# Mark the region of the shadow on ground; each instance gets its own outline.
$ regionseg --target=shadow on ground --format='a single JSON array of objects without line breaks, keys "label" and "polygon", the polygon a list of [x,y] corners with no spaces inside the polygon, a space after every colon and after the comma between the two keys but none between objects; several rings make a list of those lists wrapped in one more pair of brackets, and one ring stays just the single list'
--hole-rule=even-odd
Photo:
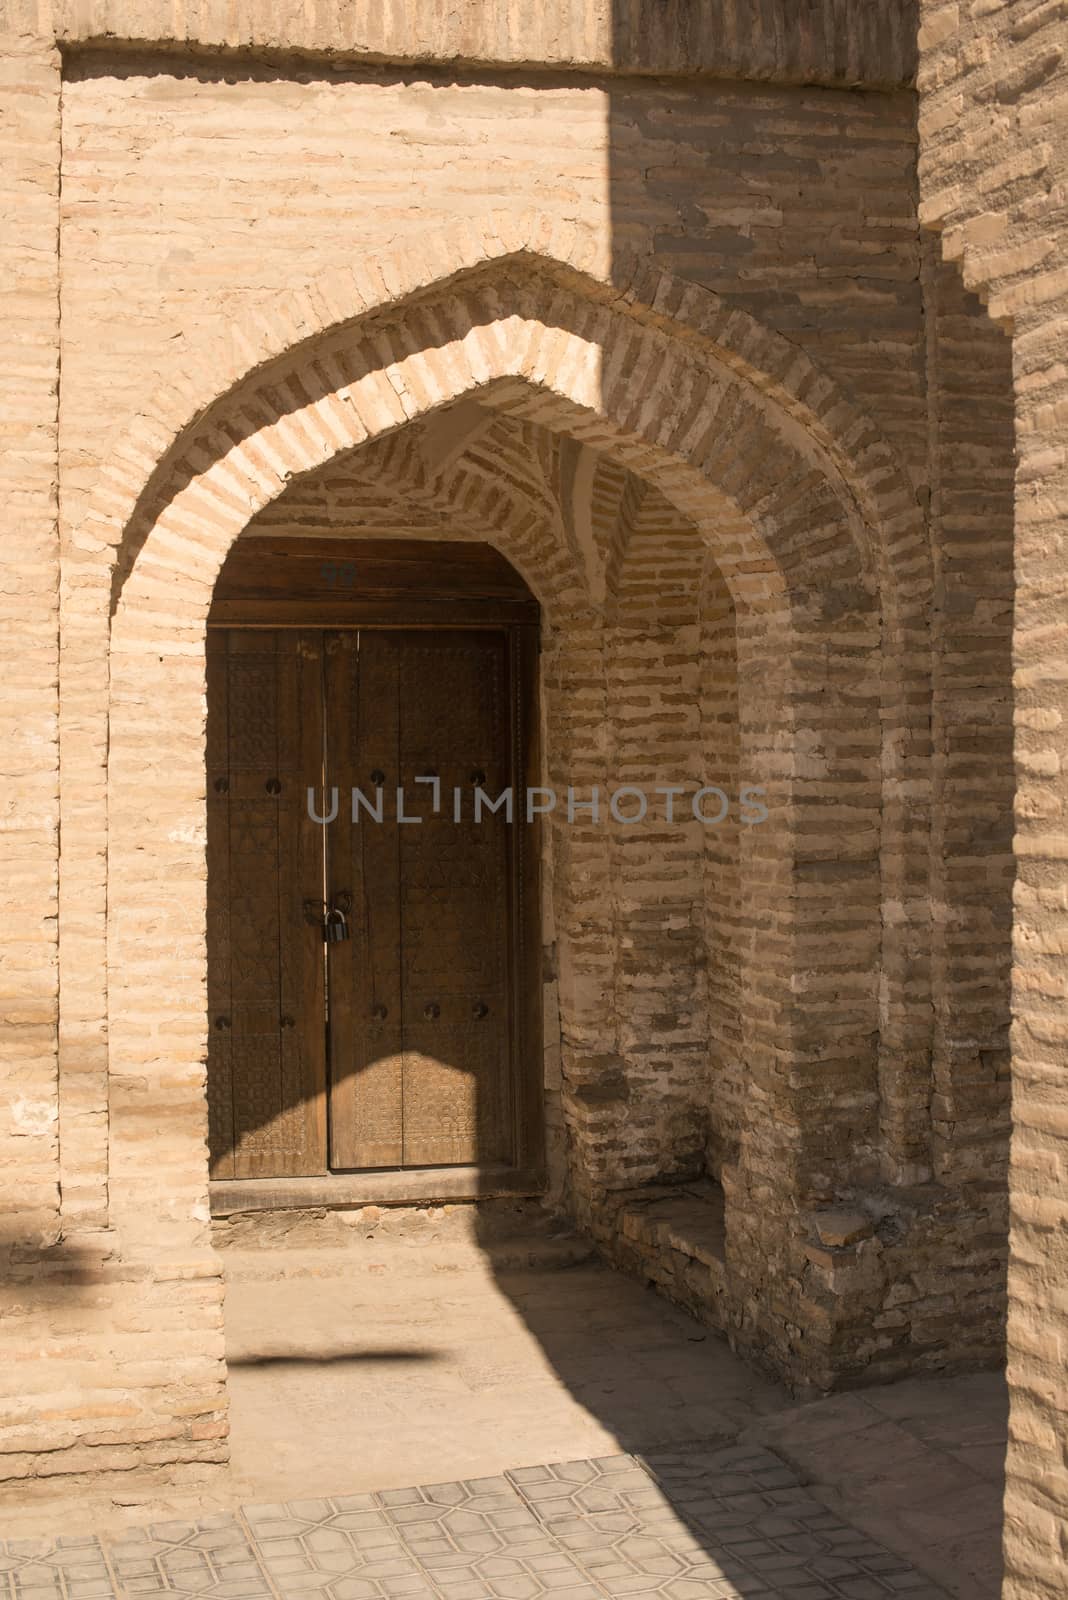
[{"label": "shadow on ground", "polygon": [[[801,1405],[732,1356],[723,1341],[657,1295],[601,1265],[587,1243],[535,1213],[504,1207],[475,1221],[462,1211],[335,1217],[269,1240],[237,1227],[226,1250],[234,1473],[246,1500],[292,1506],[295,1483],[303,1496],[387,1494],[436,1481],[467,1502],[471,1483],[508,1474],[509,1492],[526,1493],[519,1469],[575,1462],[554,1511],[531,1510],[570,1556],[596,1534],[605,1569],[620,1540],[651,1540],[644,1557],[630,1546],[611,1573],[586,1574],[597,1594],[662,1592],[671,1572],[682,1585],[668,1600],[714,1600],[733,1595],[861,1600],[901,1594],[992,1600],[999,1593],[1002,1472],[1006,1424],[1003,1383],[995,1376],[917,1381]],[[687,1575],[648,1524],[632,1525],[649,1507],[612,1504],[600,1463],[638,1457],[645,1492],[654,1483],[660,1515],[688,1528]],[[471,1576],[471,1600],[525,1600],[531,1575],[525,1569],[501,1590]],[[737,1487],[735,1466],[748,1455],[782,1479]],[[586,1491],[604,1525],[587,1526],[565,1502]],[[695,1541],[721,1577],[695,1574]],[[868,1555],[841,1555],[851,1540]]]}]

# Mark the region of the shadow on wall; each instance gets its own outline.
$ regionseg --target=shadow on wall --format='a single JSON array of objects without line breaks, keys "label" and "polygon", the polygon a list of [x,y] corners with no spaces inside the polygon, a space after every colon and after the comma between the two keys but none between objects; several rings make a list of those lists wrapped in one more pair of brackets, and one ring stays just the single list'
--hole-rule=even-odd
[{"label": "shadow on wall", "polygon": [[32,1308],[37,1314],[48,1301],[92,1300],[99,1292],[102,1275],[117,1268],[120,1275],[136,1276],[135,1268],[120,1268],[120,1254],[115,1242],[102,1234],[98,1246],[82,1238],[44,1243],[5,1231],[0,1231],[0,1309],[9,1320]]},{"label": "shadow on wall", "polygon": [[[931,655],[930,743],[925,749],[903,749],[888,726],[884,748],[884,807],[911,814],[906,836],[916,855],[905,870],[897,903],[884,909],[884,930],[914,915],[919,932],[904,956],[908,1025],[930,1018],[928,1045],[910,1061],[908,1042],[889,1033],[880,1042],[880,1093],[884,1128],[905,1104],[914,1105],[911,1159],[885,1191],[888,1205],[930,1211],[924,1231],[901,1247],[915,1250],[915,1268],[856,1339],[870,1349],[914,1316],[912,1301],[932,1302],[913,1318],[917,1361],[934,1365],[963,1323],[1004,1319],[1008,1221],[1009,1043],[1013,859],[1013,410],[1010,342],[941,257],[937,240],[921,234],[916,217],[916,97],[910,88],[873,91],[622,77],[613,85],[609,103],[610,207],[614,251],[647,253],[657,265],[711,288],[787,337],[843,383],[889,439],[929,510],[933,584],[927,608],[932,635],[911,647]],[[620,2],[614,27],[620,60],[653,59],[667,36],[697,47],[674,6],[664,10],[661,34],[641,7]],[[710,1116],[721,1140],[736,1140],[748,1111],[744,1092]],[[752,50],[765,10],[755,7],[714,48]],[[939,1239],[937,1218],[957,1209],[962,1220],[949,1248]],[[775,48],[805,52],[807,34],[788,27]],[[859,40],[839,21],[838,63]],[[838,1194],[829,1172],[827,1202],[848,1205],[852,1196]],[[820,1266],[804,1267],[810,1290],[819,1282]]]}]

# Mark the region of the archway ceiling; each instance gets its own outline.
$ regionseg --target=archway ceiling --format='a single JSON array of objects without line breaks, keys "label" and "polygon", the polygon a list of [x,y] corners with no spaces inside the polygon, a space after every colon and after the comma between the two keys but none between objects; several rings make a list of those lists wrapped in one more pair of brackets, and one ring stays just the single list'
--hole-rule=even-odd
[{"label": "archway ceiling", "polygon": [[479,537],[481,529],[460,527],[445,506],[461,503],[464,477],[479,478],[505,490],[528,510],[564,525],[575,542],[589,545],[594,590],[611,588],[625,554],[638,513],[697,533],[695,526],[656,489],[608,455],[524,419],[498,413],[468,400],[383,440],[374,441],[297,480],[249,524],[249,532],[324,535],[332,533],[371,536]]}]

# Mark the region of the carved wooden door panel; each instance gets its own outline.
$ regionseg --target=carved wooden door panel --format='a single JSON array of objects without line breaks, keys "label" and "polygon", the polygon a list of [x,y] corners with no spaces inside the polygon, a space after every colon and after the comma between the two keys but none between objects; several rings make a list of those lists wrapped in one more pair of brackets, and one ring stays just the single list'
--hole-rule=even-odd
[{"label": "carved wooden door panel", "polygon": [[208,883],[209,1141],[213,1178],[248,1178],[317,1174],[325,1171],[325,1045],[323,1027],[323,947],[301,914],[308,884],[322,884],[322,831],[309,817],[306,804],[307,775],[321,770],[321,635],[314,631],[234,629],[208,631],[207,828]]},{"label": "carved wooden door panel", "polygon": [[[328,880],[333,890],[352,893],[352,939],[329,948],[331,1167],[348,1169],[375,1166],[509,1165],[516,1158],[515,944],[514,855],[520,830],[510,825],[506,806],[474,816],[476,788],[494,801],[515,782],[511,672],[508,637],[503,631],[471,629],[329,635],[326,642],[327,768],[346,800],[354,787],[376,806],[382,789],[381,823],[364,808],[345,809],[328,831]],[[398,821],[397,789],[402,791],[404,815],[420,820]]]}]

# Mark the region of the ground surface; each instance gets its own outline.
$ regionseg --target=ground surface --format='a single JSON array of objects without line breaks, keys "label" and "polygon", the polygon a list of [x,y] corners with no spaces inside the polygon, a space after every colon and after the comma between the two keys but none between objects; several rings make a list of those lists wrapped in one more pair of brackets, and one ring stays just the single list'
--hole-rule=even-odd
[{"label": "ground surface", "polygon": [[[388,1214],[227,1229],[227,1336],[232,1402],[233,1472],[194,1495],[123,1490],[122,1506],[49,1498],[0,1505],[11,1600],[95,1600],[113,1594],[199,1593],[229,1600],[421,1600],[533,1600],[550,1589],[564,1600],[661,1593],[669,1600],[875,1600],[894,1595],[990,1600],[999,1592],[1001,1467],[1005,1435],[1003,1383],[994,1376],[915,1381],[799,1406],[731,1355],[723,1343],[648,1290],[600,1265],[583,1242],[506,1207],[490,1213]],[[57,1526],[71,1529],[63,1546],[48,1536]]]}]

